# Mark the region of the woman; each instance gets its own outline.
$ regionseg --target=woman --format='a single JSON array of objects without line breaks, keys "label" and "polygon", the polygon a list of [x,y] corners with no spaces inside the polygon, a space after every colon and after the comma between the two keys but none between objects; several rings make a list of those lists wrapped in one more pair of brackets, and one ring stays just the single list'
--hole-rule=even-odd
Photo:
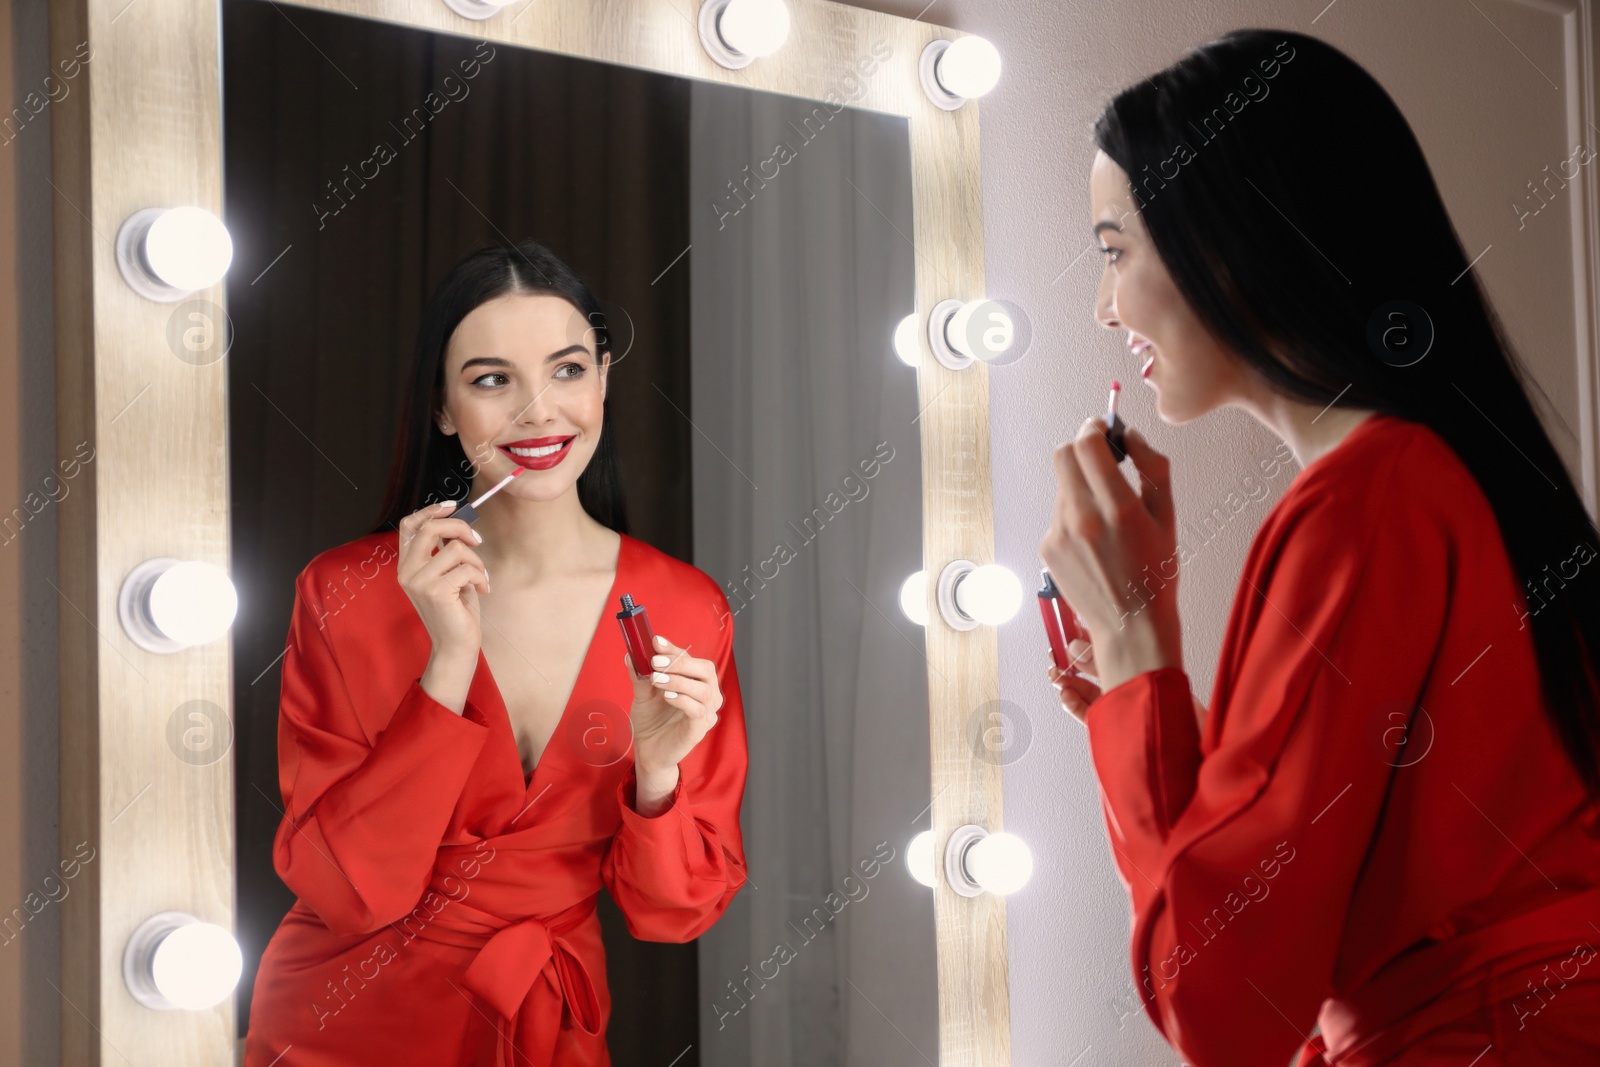
[{"label": "woman", "polygon": [[[685,943],[720,917],[746,878],[738,816],[748,760],[727,600],[710,576],[628,536],[605,392],[612,354],[597,301],[574,273],[534,242],[475,252],[443,279],[424,312],[413,379],[381,522],[372,534],[320,554],[300,573],[283,672],[278,752],[285,815],[275,839],[274,868],[299,898],[264,951],[253,994],[245,1063],[303,1065],[606,1065],[610,1002],[595,898],[603,884],[639,939]],[[615,614],[624,593],[646,608],[657,633],[655,656],[635,678]],[[521,467],[471,525],[451,514],[455,474],[470,473],[472,500]]]},{"label": "woman", "polygon": [[1115,97],[1098,120],[1090,199],[1106,259],[1095,313],[1102,326],[1127,333],[1165,423],[1184,424],[1220,407],[1242,407],[1291,447],[1302,468],[1256,533],[1228,621],[1208,711],[1193,697],[1185,671],[1176,595],[1179,549],[1168,461],[1135,430],[1126,437],[1137,486],[1124,479],[1094,418],[1054,454],[1059,496],[1041,554],[1083,630],[1070,648],[1079,669],[1048,672],[1065,708],[1085,722],[1115,859],[1133,903],[1133,975],[1149,1018],[1195,1067],[1415,1064],[1600,1064],[1600,733],[1592,649],[1600,648],[1600,566],[1588,566],[1600,538],[1523,389],[1521,373],[1453,230],[1416,139],[1383,88],[1341,52],[1302,34],[1253,30],[1228,34]]}]

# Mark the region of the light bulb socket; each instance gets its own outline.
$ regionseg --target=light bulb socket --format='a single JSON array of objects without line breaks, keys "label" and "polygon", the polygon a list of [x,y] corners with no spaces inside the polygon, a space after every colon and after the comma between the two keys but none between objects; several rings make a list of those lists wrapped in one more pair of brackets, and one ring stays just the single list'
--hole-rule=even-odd
[{"label": "light bulb socket", "polygon": [[965,858],[975,844],[988,836],[988,832],[980,826],[968,824],[959,827],[951,833],[947,840],[944,855],[944,866],[946,879],[951,889],[961,896],[970,898],[982,895],[987,891],[972,878],[965,865]]},{"label": "light bulb socket", "polygon": [[947,326],[964,305],[964,301],[949,299],[937,303],[929,317],[928,334],[929,345],[937,361],[949,370],[962,370],[974,363],[974,358],[959,351],[951,343],[947,334]]},{"label": "light bulb socket", "polygon": [[182,1010],[181,1006],[171,1002],[161,993],[155,982],[153,971],[154,956],[163,940],[174,931],[184,926],[201,921],[194,916],[183,912],[169,911],[149,916],[130,936],[123,955],[123,978],[128,991],[138,1003],[154,1010]]},{"label": "light bulb socket", "polygon": [[955,111],[966,103],[968,98],[952,93],[940,83],[937,74],[939,60],[952,45],[952,41],[940,39],[930,42],[921,53],[919,64],[919,76],[924,92],[934,105],[945,111]]},{"label": "light bulb socket", "polygon": [[698,13],[698,31],[703,46],[712,59],[725,68],[734,70],[743,69],[751,64],[755,57],[738,51],[728,44],[721,35],[719,25],[720,17],[729,5],[730,0],[703,0]]},{"label": "light bulb socket", "polygon": [[940,573],[937,588],[937,601],[941,615],[949,626],[959,631],[970,631],[976,629],[981,623],[960,609],[956,599],[956,590],[959,583],[968,575],[977,569],[976,565],[966,560],[955,560],[946,565]]},{"label": "light bulb socket", "polygon": [[150,593],[157,580],[168,570],[183,561],[173,557],[157,557],[140,562],[124,579],[118,594],[118,615],[124,630],[137,646],[151,652],[166,654],[180,651],[188,646],[164,634],[156,624],[150,610]]},{"label": "light bulb socket", "polygon": [[192,295],[196,290],[184,290],[171,285],[155,274],[145,254],[145,240],[153,224],[168,209],[160,208],[144,208],[128,217],[119,230],[115,243],[115,252],[118,268],[125,281],[136,293],[155,302],[174,303]]}]

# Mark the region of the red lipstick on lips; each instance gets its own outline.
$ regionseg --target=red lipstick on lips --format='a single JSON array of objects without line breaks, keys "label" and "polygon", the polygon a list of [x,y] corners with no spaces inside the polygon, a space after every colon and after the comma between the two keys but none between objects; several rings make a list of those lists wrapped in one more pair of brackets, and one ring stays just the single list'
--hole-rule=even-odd
[{"label": "red lipstick on lips", "polygon": [[[550,469],[561,463],[570,451],[570,444],[576,435],[565,435],[530,439],[503,444],[498,446],[504,455],[521,467],[532,470],[545,470]],[[511,452],[509,448],[540,448],[557,444],[562,445],[560,449],[552,454],[536,457],[519,456]]]}]

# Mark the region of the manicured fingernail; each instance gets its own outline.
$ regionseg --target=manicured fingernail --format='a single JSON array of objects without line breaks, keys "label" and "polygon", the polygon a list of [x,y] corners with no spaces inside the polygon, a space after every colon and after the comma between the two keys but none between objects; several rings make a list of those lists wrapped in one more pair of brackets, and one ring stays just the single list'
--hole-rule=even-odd
[{"label": "manicured fingernail", "polygon": [[669,677],[666,673],[660,672],[655,672],[652,676],[653,680],[657,682],[665,682],[669,681]]},{"label": "manicured fingernail", "polygon": [[668,648],[668,643],[665,638],[657,635],[653,638],[658,648]]},{"label": "manicured fingernail", "polygon": [[652,659],[652,666],[659,668],[670,665],[671,661],[670,657],[663,655],[655,655]]},{"label": "manicured fingernail", "polygon": [[673,700],[677,699],[678,695],[676,692],[666,691],[664,694],[665,698],[669,700]]},{"label": "manicured fingernail", "polygon": [[438,507],[442,510],[454,507],[456,505],[456,501],[452,500],[447,500],[439,503]]},{"label": "manicured fingernail", "polygon": [[476,540],[479,544],[483,543],[483,539],[479,533],[476,530],[469,527],[470,531]]}]

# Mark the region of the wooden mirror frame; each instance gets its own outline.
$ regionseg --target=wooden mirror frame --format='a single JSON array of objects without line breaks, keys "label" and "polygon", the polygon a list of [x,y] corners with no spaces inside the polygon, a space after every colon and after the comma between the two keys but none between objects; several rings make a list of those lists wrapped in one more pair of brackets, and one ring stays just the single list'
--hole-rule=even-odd
[{"label": "wooden mirror frame", "polygon": [[[166,336],[175,306],[136,295],[117,270],[114,243],[122,222],[142,208],[196,205],[222,217],[221,14],[218,0],[57,0],[50,5],[51,55],[87,55],[72,91],[52,107],[58,447],[64,456],[85,440],[96,448],[70,499],[59,506],[59,645],[62,855],[87,842],[95,849],[62,907],[62,1057],[64,1063],[232,1064],[235,1052],[233,997],[207,1011],[154,1011],[135,1002],[122,981],[123,947],[145,917],[175,909],[232,929],[235,909],[234,779],[229,757],[200,768],[176,758],[167,741],[167,720],[179,705],[197,699],[232,708],[231,641],[221,640],[166,656],[144,651],[121,628],[116,601],[124,578],[144,559],[168,556],[230,566],[226,358],[201,367],[174,357]],[[695,0],[529,0],[480,22],[459,16],[441,0],[295,0],[308,7],[453,35],[772,92],[908,118],[913,175],[916,312],[924,322],[937,303],[984,295],[978,109],[972,101],[950,112],[933,105],[920,86],[918,61],[929,42],[960,36],[949,29],[823,0],[789,0],[793,28],[783,49],[740,70],[722,68],[701,48]],[[933,359],[924,329],[918,382],[923,466],[923,560],[931,578],[952,560],[993,561],[986,365],[951,371]],[[951,831],[966,823],[1002,830],[1000,762],[977,755],[967,736],[971,715],[998,697],[997,632],[990,626],[960,633],[942,621],[930,580],[926,629],[933,825],[939,856]],[[949,888],[937,863],[936,918],[940,1063],[946,1067],[1009,1067],[1010,1053],[1004,901],[990,893],[966,898]],[[877,42],[893,50],[868,77],[855,69]],[[865,92],[846,103],[839,89],[854,74]],[[194,295],[226,306],[221,283]]]}]

